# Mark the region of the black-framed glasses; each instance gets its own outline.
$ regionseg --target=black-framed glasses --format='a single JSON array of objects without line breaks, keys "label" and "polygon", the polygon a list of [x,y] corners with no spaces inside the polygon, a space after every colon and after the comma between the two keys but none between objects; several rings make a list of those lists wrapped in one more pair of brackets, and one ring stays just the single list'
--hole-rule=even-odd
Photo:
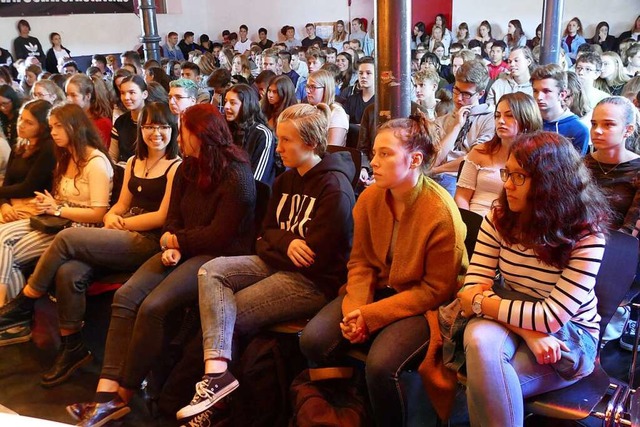
[{"label": "black-framed glasses", "polygon": [[465,92],[461,91],[456,87],[454,86],[452,91],[454,96],[454,97],[460,95],[462,96],[462,99],[467,100],[471,99],[472,97],[478,93],[479,92],[472,92],[474,93],[469,92]]},{"label": "black-framed glasses", "polygon": [[151,133],[156,131],[163,132],[167,132],[171,130],[171,126],[169,125],[142,125],[141,127],[142,131]]},{"label": "black-framed glasses", "polygon": [[522,186],[528,176],[524,174],[517,172],[511,172],[507,169],[503,168],[504,169],[500,169],[500,177],[502,181],[506,183],[510,177],[514,185],[518,186]]}]

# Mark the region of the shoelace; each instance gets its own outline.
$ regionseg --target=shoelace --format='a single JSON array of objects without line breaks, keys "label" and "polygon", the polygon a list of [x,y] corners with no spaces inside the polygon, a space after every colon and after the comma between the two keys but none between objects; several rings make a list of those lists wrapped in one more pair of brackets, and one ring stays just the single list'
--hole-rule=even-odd
[{"label": "shoelace", "polygon": [[[208,383],[205,381],[201,381],[196,384],[196,395],[203,399],[213,399],[215,392],[211,390],[207,387]],[[196,400],[198,399],[194,399],[194,401]]]}]

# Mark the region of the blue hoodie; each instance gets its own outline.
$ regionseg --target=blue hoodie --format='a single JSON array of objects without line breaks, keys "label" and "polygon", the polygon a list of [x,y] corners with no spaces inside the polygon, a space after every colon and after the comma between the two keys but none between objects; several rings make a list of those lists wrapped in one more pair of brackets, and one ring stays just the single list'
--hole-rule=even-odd
[{"label": "blue hoodie", "polygon": [[589,145],[590,137],[588,128],[579,120],[578,116],[572,113],[568,110],[567,110],[555,121],[543,121],[543,130],[546,131],[555,132],[567,138],[581,155],[586,155]]}]

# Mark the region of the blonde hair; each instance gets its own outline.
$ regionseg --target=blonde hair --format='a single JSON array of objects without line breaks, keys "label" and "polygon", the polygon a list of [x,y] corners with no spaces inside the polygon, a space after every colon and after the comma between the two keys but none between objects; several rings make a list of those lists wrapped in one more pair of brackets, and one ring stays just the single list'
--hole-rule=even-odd
[{"label": "blonde hair", "polygon": [[416,84],[421,84],[428,81],[437,85],[440,80],[439,74],[435,70],[431,69],[426,69],[428,70],[420,71],[416,72],[413,79]]},{"label": "blonde hair", "polygon": [[324,103],[320,103],[315,106],[308,104],[299,104],[293,105],[285,109],[279,116],[277,120],[278,125],[286,121],[290,121],[297,131],[305,145],[314,149],[316,155],[323,156],[326,151],[331,111],[330,107]]},{"label": "blonde hair", "polygon": [[321,102],[329,105],[333,107],[333,105],[335,102],[335,79],[332,73],[328,71],[324,70],[320,70],[310,73],[307,82],[312,80],[317,83],[324,87],[323,92],[323,97]]},{"label": "blonde hair", "polygon": [[45,89],[47,92],[56,96],[56,105],[65,102],[66,96],[63,90],[54,82],[45,78],[44,80],[40,80],[36,81],[32,87],[31,92],[32,97],[34,97],[35,90],[39,86]]}]

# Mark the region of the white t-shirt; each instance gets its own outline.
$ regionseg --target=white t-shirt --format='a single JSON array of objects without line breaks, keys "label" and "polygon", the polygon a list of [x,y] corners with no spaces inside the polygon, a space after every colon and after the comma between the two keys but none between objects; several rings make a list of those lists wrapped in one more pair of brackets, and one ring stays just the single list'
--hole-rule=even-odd
[{"label": "white t-shirt", "polygon": [[[329,129],[334,128],[338,128],[345,129],[348,133],[349,125],[349,116],[338,102],[331,105],[331,117],[329,127]],[[345,147],[347,133],[345,133],[344,139],[340,145]]]},{"label": "white t-shirt", "polygon": [[239,40],[237,41],[234,47],[235,50],[242,54],[246,51],[250,49],[251,45],[251,40],[247,38],[246,42],[242,42]]}]

